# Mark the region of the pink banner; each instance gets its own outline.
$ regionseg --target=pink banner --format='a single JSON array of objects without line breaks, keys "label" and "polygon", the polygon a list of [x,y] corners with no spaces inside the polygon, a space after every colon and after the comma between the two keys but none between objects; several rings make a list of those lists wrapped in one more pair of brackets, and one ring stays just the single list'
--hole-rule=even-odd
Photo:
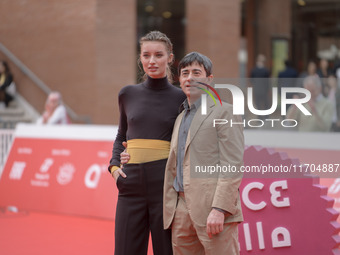
[{"label": "pink banner", "polygon": [[13,205],[20,208],[51,212],[63,213],[87,216],[109,218],[113,219],[115,208],[117,193],[116,187],[114,182],[107,170],[107,166],[111,156],[112,142],[50,139],[26,138],[16,138],[13,145],[2,175],[0,182],[0,205],[4,206]]}]

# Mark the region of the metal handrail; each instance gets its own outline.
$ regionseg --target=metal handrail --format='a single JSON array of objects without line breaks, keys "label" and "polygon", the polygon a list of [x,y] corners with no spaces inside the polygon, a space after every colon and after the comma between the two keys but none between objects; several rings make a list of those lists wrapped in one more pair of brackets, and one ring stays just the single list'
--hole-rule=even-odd
[{"label": "metal handrail", "polygon": [[[36,86],[38,86],[47,96],[52,90],[40,79],[23,63],[11,52],[0,42],[0,50],[4,55],[10,59],[12,63],[13,63],[29,78],[33,81]],[[81,115],[81,116],[74,112],[68,105],[64,104],[65,107],[71,119],[77,121],[83,122],[88,124],[92,123],[91,118],[90,116],[85,115]]]},{"label": "metal handrail", "polygon": [[0,129],[0,180],[8,155],[8,154],[11,148],[13,140],[14,134],[14,130],[4,129]]}]

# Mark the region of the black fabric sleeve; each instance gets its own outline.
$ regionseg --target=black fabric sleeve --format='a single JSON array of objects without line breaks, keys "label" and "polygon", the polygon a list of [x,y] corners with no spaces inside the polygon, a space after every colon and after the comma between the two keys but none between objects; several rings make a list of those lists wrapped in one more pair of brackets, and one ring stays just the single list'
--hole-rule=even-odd
[{"label": "black fabric sleeve", "polygon": [[122,142],[126,141],[127,124],[127,120],[126,113],[124,107],[124,94],[122,91],[119,93],[119,97],[118,99],[119,103],[120,117],[118,132],[114,143],[112,153],[112,157],[110,161],[110,165],[109,165],[108,170],[110,173],[110,168],[113,166],[120,166],[120,153],[124,151],[125,147],[122,144]]},{"label": "black fabric sleeve", "polygon": [[13,80],[13,76],[11,74],[7,74],[5,79],[4,83],[0,85],[0,89],[3,90],[4,90],[11,84]]}]

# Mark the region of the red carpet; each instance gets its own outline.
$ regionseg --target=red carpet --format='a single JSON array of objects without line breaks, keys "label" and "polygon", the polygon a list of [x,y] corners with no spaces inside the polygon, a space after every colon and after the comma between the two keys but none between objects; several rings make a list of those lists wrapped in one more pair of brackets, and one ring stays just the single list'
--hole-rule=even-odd
[{"label": "red carpet", "polygon": [[[21,212],[15,213],[2,210],[0,213],[0,255],[82,255],[92,255],[96,254],[105,255],[113,254],[114,248],[113,234],[114,232],[114,222],[107,220],[101,220],[97,218],[91,218],[75,217],[67,215],[55,214],[49,214],[34,212]],[[150,248],[148,255],[153,254]]]}]

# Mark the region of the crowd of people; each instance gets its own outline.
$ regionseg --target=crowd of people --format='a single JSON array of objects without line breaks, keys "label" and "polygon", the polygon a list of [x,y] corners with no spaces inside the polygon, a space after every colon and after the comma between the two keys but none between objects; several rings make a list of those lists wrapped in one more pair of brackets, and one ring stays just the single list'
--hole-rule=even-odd
[{"label": "crowd of people", "polygon": [[[306,70],[300,73],[295,69],[289,60],[285,60],[285,69],[278,73],[278,77],[272,77],[269,68],[266,67],[265,56],[261,54],[257,56],[256,66],[251,70],[250,77],[251,85],[253,89],[254,104],[258,110],[270,109],[271,95],[271,91],[273,78],[277,78],[277,86],[280,94],[282,88],[287,87],[300,87],[309,90],[311,94],[311,98],[305,105],[306,109],[312,114],[306,117],[295,105],[291,107],[287,104],[287,115],[283,117],[297,121],[297,130],[302,131],[307,131],[326,132],[331,131],[340,132],[340,60],[336,61],[330,69],[329,61],[325,59],[320,59],[318,63],[314,61],[309,61],[307,65]],[[298,98],[302,96],[297,93],[287,93],[287,99]]]}]

